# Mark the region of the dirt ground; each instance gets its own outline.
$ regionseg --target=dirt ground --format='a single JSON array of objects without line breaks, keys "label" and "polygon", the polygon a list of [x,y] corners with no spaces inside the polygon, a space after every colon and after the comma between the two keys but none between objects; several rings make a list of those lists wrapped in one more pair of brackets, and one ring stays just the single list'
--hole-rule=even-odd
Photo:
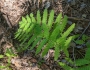
[{"label": "dirt ground", "polygon": [[[53,52],[54,52],[53,50],[49,50],[48,56],[46,56],[45,58],[41,58],[40,55],[35,56],[35,50],[30,51],[28,50],[24,52],[20,53],[17,53],[15,48],[17,47],[17,42],[18,41],[14,40],[14,34],[16,30],[18,27],[18,22],[19,22],[21,17],[32,12],[35,14],[36,14],[36,11],[39,10],[42,12],[46,7],[49,11],[53,9],[55,12],[55,16],[57,16],[61,11],[63,15],[67,15],[68,17],[68,23],[67,27],[74,23],[76,24],[76,26],[73,32],[73,34],[81,34],[81,35],[85,34],[90,37],[90,0],[49,0],[51,1],[47,0],[43,0],[43,2],[40,2],[40,0],[34,0],[37,2],[34,2],[30,0],[19,0],[21,1],[15,0],[19,2],[15,3],[14,2],[14,0],[13,1],[13,2],[9,2],[9,0],[0,0],[0,54],[4,54],[7,48],[13,48],[14,52],[18,55],[17,56],[12,58],[11,61],[11,65],[9,67],[12,69],[0,69],[3,70],[63,70],[63,68],[58,65],[53,59]],[[7,63],[7,58],[0,60],[0,65],[2,62],[2,65],[6,65]],[[70,55],[70,57],[73,58],[72,55],[72,48],[69,49]],[[63,53],[61,53],[60,61],[65,57]],[[77,53],[74,53],[77,55],[77,59],[78,58],[81,56]],[[9,5],[12,5],[11,9],[10,9]],[[83,51],[81,51],[81,53],[86,53]],[[22,7],[17,7],[17,5],[20,6]],[[90,38],[87,40],[90,41]],[[46,57],[48,58],[46,59],[45,59]],[[82,50],[85,48],[81,49]],[[13,8],[15,9],[12,9]]]}]

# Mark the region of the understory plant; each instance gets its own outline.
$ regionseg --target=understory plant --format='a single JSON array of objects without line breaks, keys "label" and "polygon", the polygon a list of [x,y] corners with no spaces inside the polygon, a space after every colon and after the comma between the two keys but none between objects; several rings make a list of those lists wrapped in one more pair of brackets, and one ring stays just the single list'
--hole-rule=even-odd
[{"label": "understory plant", "polygon": [[56,18],[56,20],[54,16],[54,12],[52,9],[49,15],[47,9],[45,9],[43,13],[43,16],[41,16],[40,11],[37,11],[37,13],[35,17],[34,17],[33,13],[30,13],[30,15],[26,15],[26,17],[22,17],[22,19],[19,23],[19,28],[16,32],[15,35],[15,39],[16,39],[20,42],[20,46],[22,47],[17,47],[22,51],[29,49],[32,50],[34,48],[36,48],[36,54],[40,53],[41,51],[42,55],[42,56],[46,55],[50,48],[51,49],[53,48],[55,50],[54,59],[57,60],[60,54],[60,51],[62,51],[67,55],[65,56],[69,57],[69,54],[67,48],[68,48],[71,41],[74,37],[75,36],[69,36],[69,35],[73,30],[75,26],[74,22],[70,27],[66,29],[67,20],[67,16],[62,17],[62,16],[61,12]]},{"label": "understory plant", "polygon": [[86,52],[84,58],[78,59],[76,59],[74,63],[75,65],[75,67],[68,66],[66,63],[60,62],[59,61],[60,67],[61,65],[64,69],[65,70],[90,70],[90,42],[87,42],[86,45],[87,47]]},{"label": "understory plant", "polygon": [[[10,47],[9,50],[8,48],[4,54],[0,54],[0,60],[3,59],[5,59],[7,60],[7,64],[6,65],[2,65],[2,63],[0,63],[0,70],[2,69],[11,70],[13,70],[9,67],[11,64],[11,58],[15,57],[16,55],[16,53],[15,55],[13,51]],[[8,59],[6,59],[6,58],[7,58]]]}]

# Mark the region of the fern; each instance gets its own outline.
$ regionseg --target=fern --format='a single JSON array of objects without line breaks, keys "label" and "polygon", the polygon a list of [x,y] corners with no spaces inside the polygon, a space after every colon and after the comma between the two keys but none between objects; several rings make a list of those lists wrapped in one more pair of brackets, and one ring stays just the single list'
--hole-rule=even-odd
[{"label": "fern", "polygon": [[38,54],[41,50],[44,44],[46,44],[47,40],[48,39],[43,39],[38,47],[36,51],[36,54]]},{"label": "fern", "polygon": [[53,24],[54,15],[54,11],[52,10],[49,17],[48,23],[48,27],[50,30]]},{"label": "fern", "polygon": [[86,44],[87,48],[85,56],[85,60],[86,59],[90,60],[90,42],[87,42]]},{"label": "fern", "polygon": [[77,70],[90,70],[90,42],[87,42],[86,44],[87,48],[86,53],[84,58],[75,60],[75,65],[76,63],[77,68],[74,69]]},{"label": "fern", "polygon": [[89,64],[90,62],[89,60],[83,59],[77,59],[75,62],[76,66],[81,66],[87,64]]},{"label": "fern", "polygon": [[74,70],[76,69],[72,68],[64,63],[60,62],[59,61],[59,65],[63,67],[64,70]]},{"label": "fern", "polygon": [[[20,48],[22,48],[22,50],[27,50],[29,47],[31,51],[35,46],[39,46],[36,49],[36,54],[40,53],[41,52],[42,52],[42,56],[46,55],[48,51],[50,48],[54,48],[55,50],[55,54],[54,59],[57,60],[59,56],[61,50],[65,51],[65,53],[68,57],[69,55],[68,51],[67,49],[69,45],[69,44],[71,41],[73,36],[69,37],[68,37],[72,30],[74,29],[75,25],[76,24],[72,24],[64,33],[65,26],[66,28],[67,20],[67,16],[64,16],[64,18],[62,18],[62,14],[61,13],[57,16],[55,22],[54,19],[54,12],[52,9],[49,15],[47,9],[45,9],[43,13],[43,17],[41,17],[40,11],[37,11],[36,19],[33,14],[32,12],[31,14],[26,16],[25,18],[23,17],[22,16],[22,21],[19,22],[19,28],[15,34],[15,39],[19,40],[20,41],[20,45],[23,46],[21,45],[25,46]],[[43,51],[42,49],[43,47]]]},{"label": "fern", "polygon": [[41,20],[40,11],[37,11],[37,24],[41,24]]},{"label": "fern", "polygon": [[61,24],[60,29],[61,33],[62,33],[67,23],[67,16],[64,16],[63,20],[62,21],[63,24]]},{"label": "fern", "polygon": [[90,70],[90,65],[85,65],[87,66],[83,66],[81,67],[75,69],[77,70]]}]

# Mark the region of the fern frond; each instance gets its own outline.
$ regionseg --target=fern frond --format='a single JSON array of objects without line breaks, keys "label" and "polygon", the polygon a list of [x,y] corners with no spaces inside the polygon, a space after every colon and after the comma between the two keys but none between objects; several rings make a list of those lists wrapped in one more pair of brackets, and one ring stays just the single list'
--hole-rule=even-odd
[{"label": "fern frond", "polygon": [[60,62],[59,61],[59,65],[65,69],[63,70],[74,70],[76,69],[72,68],[64,63]]},{"label": "fern frond", "polygon": [[49,29],[46,24],[42,24],[43,33],[43,37],[46,38],[50,37],[49,36]]},{"label": "fern frond", "polygon": [[55,29],[54,28],[52,32],[49,40],[51,40],[55,41],[60,31],[59,28],[60,30],[60,25],[61,24],[57,25]]},{"label": "fern frond", "polygon": [[90,62],[89,60],[83,59],[79,59],[75,60],[76,67],[77,66],[81,66],[87,64],[89,64]]},{"label": "fern frond", "polygon": [[20,24],[20,28],[22,28],[26,25],[27,21],[26,18],[22,17],[22,21],[20,22],[23,22],[18,24]]},{"label": "fern frond", "polygon": [[33,24],[37,23],[36,22],[35,17],[34,18],[33,13],[30,14],[30,15],[32,23]]},{"label": "fern frond", "polygon": [[31,48],[29,49],[32,50],[37,44],[37,43],[41,41],[41,38],[39,36],[34,42]]},{"label": "fern frond", "polygon": [[71,32],[74,28],[75,27],[75,23],[73,24],[62,34],[62,38],[66,38]]},{"label": "fern frond", "polygon": [[31,23],[31,19],[29,15],[26,15],[26,19],[28,23]]},{"label": "fern frond", "polygon": [[19,39],[19,37],[23,32],[23,28],[25,27],[26,23],[25,24],[26,20],[23,16],[22,18],[22,21],[19,22],[20,27],[16,33],[15,34],[15,38]]},{"label": "fern frond", "polygon": [[69,45],[72,40],[74,36],[70,36],[65,42],[64,49],[66,49],[70,46]]},{"label": "fern frond", "polygon": [[60,23],[62,18],[62,14],[60,13],[57,17],[55,21],[55,23]]},{"label": "fern frond", "polygon": [[49,40],[49,41],[46,45],[46,46],[43,51],[42,54],[42,56],[44,56],[48,53],[49,49],[53,47],[54,46],[54,42]]},{"label": "fern frond", "polygon": [[[31,32],[32,30],[35,26],[36,21],[35,18],[34,18],[32,13],[30,14],[30,17],[29,16],[26,16],[28,22],[23,29],[24,32],[21,34],[22,37],[20,37],[19,41],[22,41],[24,39],[24,41],[22,43],[24,43],[29,38],[30,35],[29,32]],[[27,38],[25,39],[26,34],[27,35]],[[31,18],[30,17],[31,17]],[[29,35],[28,34],[29,34]]]},{"label": "fern frond", "polygon": [[85,56],[85,59],[90,60],[90,48],[87,48]]},{"label": "fern frond", "polygon": [[57,25],[63,23],[61,21],[62,17],[62,13],[60,13],[56,18],[54,25],[53,23],[53,28],[55,28],[57,26],[59,26]]},{"label": "fern frond", "polygon": [[53,9],[50,13],[49,20],[48,19],[48,24],[47,24],[50,30],[51,28],[53,23],[54,17],[54,13]]},{"label": "fern frond", "polygon": [[61,37],[56,40],[57,45],[61,45],[59,47],[63,49],[65,42],[66,38],[63,38]]},{"label": "fern frond", "polygon": [[32,31],[35,26],[35,24],[32,24],[28,30],[26,31],[29,32],[27,35],[25,33],[25,37],[21,44],[25,43],[25,41],[26,41],[30,38],[33,33],[33,31]]},{"label": "fern frond", "polygon": [[70,42],[72,38],[71,37],[67,39],[67,37],[71,32],[74,29],[75,25],[76,24],[71,25],[61,36],[60,33],[62,33],[66,25],[67,19],[66,15],[63,20],[62,15],[63,14],[60,14],[57,16],[55,22],[54,19],[54,13],[53,9],[50,13],[50,14],[49,16],[48,12],[46,8],[43,13],[43,17],[41,17],[40,12],[41,11],[37,11],[36,20],[33,14],[32,12],[31,14],[26,16],[25,18],[23,17],[22,16],[22,21],[20,22],[19,23],[20,28],[18,30],[15,34],[15,38],[19,40],[22,43],[19,45],[24,45],[24,47],[22,47],[22,50],[24,50],[28,49],[29,46],[31,46],[30,50],[32,50],[38,43],[38,46],[36,50],[36,54],[38,54],[42,49],[42,48],[44,49],[42,53],[42,56],[46,55],[48,51],[50,48],[54,48],[55,50],[55,54],[54,59],[57,60],[59,56],[59,52],[62,50],[64,50],[67,56],[68,56],[68,51],[67,49]]},{"label": "fern frond", "polygon": [[37,14],[37,24],[41,24],[41,20],[40,11],[38,9]]},{"label": "fern frond", "polygon": [[18,29],[18,30],[15,34],[15,39],[19,39],[18,38],[22,31],[22,29]]},{"label": "fern frond", "polygon": [[23,31],[22,36],[19,40],[22,41],[29,32],[28,30],[31,25],[31,20],[29,16],[28,15],[26,16],[27,22],[27,23],[24,28],[23,30],[24,32]]},{"label": "fern frond", "polygon": [[48,39],[43,39],[38,47],[36,51],[36,55],[37,54],[41,51],[42,47],[46,44],[47,40]]},{"label": "fern frond", "polygon": [[[48,51],[51,47],[53,47],[56,40],[59,33],[59,31],[60,25],[56,27],[51,34],[51,36],[49,38],[48,44],[47,44],[45,49],[42,54],[44,56]],[[46,49],[47,49],[47,50],[46,51]]]},{"label": "fern frond", "polygon": [[86,66],[82,66],[75,69],[76,70],[90,70],[90,65],[84,65]]},{"label": "fern frond", "polygon": [[48,12],[47,14],[47,9],[45,9],[43,13],[42,24],[42,25],[47,23],[47,18]]},{"label": "fern frond", "polygon": [[[33,35],[30,40],[29,40],[27,44],[24,48],[25,51],[35,39],[36,37],[36,35]],[[22,45],[24,42],[21,43],[21,44]]]},{"label": "fern frond", "polygon": [[27,23],[27,22],[26,18],[22,17],[22,21],[18,24],[20,24],[20,29],[22,29],[22,30],[19,36],[18,37],[19,40],[24,33],[23,29]]},{"label": "fern frond", "polygon": [[90,60],[90,42],[88,42],[86,43],[87,49],[86,50],[85,59]]},{"label": "fern frond", "polygon": [[64,53],[65,53],[66,57],[69,57],[69,53],[68,49],[63,49]]},{"label": "fern frond", "polygon": [[62,25],[61,23],[60,29],[61,33],[62,33],[66,26],[67,22],[67,16],[64,16],[63,20],[62,21]]},{"label": "fern frond", "polygon": [[55,62],[57,60],[60,54],[60,50],[59,46],[55,45],[55,49],[54,58]]},{"label": "fern frond", "polygon": [[29,15],[26,16],[27,23],[25,27],[26,27],[25,30],[25,31],[29,32],[27,31],[31,25],[32,21],[31,23],[31,17],[30,19]]}]

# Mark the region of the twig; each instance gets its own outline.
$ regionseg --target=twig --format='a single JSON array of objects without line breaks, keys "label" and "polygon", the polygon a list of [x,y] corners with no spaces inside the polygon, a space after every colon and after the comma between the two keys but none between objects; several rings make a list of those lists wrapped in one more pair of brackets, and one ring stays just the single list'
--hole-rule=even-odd
[{"label": "twig", "polygon": [[79,40],[86,31],[90,25],[90,21],[88,25],[89,26],[87,26],[80,36],[79,36],[77,40]]},{"label": "twig", "polygon": [[68,19],[76,20],[81,21],[85,21],[90,22],[90,20],[86,19],[79,18],[73,17],[68,17]]},{"label": "twig", "polygon": [[[88,25],[89,26],[87,26],[80,36],[79,36],[77,40],[79,40],[86,31],[90,25],[90,21]],[[73,59],[75,63],[74,51],[75,53],[75,47],[73,45]]]},{"label": "twig", "polygon": [[75,58],[74,53],[75,55],[74,51],[75,53],[75,46],[73,46],[73,59],[75,63]]},{"label": "twig", "polygon": [[3,13],[3,16],[5,19],[9,27],[12,28],[12,25],[8,17],[8,15],[4,15]]}]

